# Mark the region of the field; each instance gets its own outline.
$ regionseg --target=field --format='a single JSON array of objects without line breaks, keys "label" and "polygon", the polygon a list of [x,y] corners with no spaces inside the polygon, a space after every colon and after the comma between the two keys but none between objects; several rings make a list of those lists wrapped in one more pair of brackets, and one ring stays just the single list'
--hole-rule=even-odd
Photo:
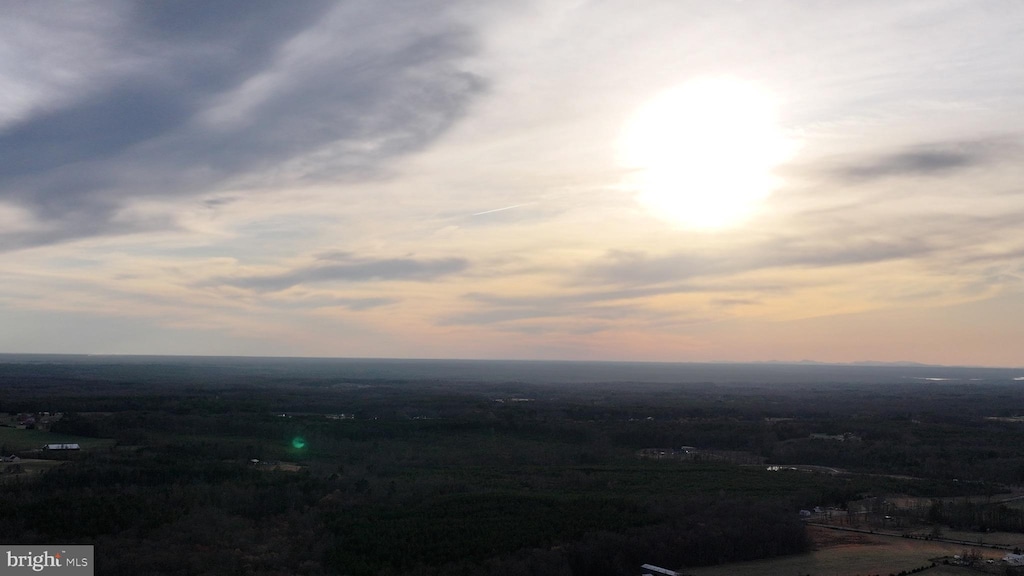
[{"label": "field", "polygon": [[[61,461],[50,460],[28,459],[22,459],[15,463],[6,463],[0,464],[0,471],[4,471],[4,475],[0,475],[0,480],[7,478],[18,478],[41,473],[61,464]],[[20,469],[19,473],[10,473],[9,470]]]},{"label": "field", "polygon": [[982,533],[960,530],[944,529],[942,533],[943,538],[973,542],[980,541],[985,544],[1000,545],[1014,547],[1024,547],[1024,534],[1008,532],[992,532],[981,534]]},{"label": "field", "polygon": [[0,427],[0,446],[5,454],[11,452],[38,449],[45,444],[60,443],[78,443],[84,449],[108,447],[114,444],[114,440],[83,437],[65,434],[59,434],[38,430],[30,430],[4,427]]},{"label": "field", "polygon": [[[875,574],[888,574],[930,565],[933,558],[960,554],[965,547],[959,545],[853,533],[846,533],[809,526],[809,532],[818,549],[810,553],[773,559],[727,564],[709,567],[686,569],[682,573],[698,576],[769,576],[774,575],[853,576]],[[941,566],[944,571],[930,570],[925,574],[967,574],[976,573],[963,568]],[[1005,553],[995,550],[980,549],[984,558],[1000,559]]]}]

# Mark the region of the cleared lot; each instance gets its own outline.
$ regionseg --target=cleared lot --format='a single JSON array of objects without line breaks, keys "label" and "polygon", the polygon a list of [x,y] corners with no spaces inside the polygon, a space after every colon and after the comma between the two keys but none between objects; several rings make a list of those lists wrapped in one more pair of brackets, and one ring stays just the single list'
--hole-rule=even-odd
[{"label": "cleared lot", "polygon": [[[965,546],[935,542],[874,535],[840,532],[809,526],[808,531],[819,549],[811,553],[774,559],[728,564],[711,567],[684,569],[683,573],[698,576],[790,576],[795,575],[861,576],[869,574],[888,574],[930,565],[932,558],[960,554]],[[1004,553],[992,550],[979,549],[984,558],[1000,559]],[[929,571],[924,574],[967,573],[961,568],[944,568],[940,572]]]}]

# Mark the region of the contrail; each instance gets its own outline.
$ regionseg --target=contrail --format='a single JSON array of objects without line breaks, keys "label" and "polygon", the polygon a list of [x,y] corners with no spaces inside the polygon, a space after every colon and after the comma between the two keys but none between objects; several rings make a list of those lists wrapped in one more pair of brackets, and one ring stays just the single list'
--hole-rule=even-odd
[{"label": "contrail", "polygon": [[527,204],[516,204],[518,205],[513,205],[495,209],[480,212],[472,214],[472,216],[477,216],[497,212],[511,209],[519,207],[526,205]]}]

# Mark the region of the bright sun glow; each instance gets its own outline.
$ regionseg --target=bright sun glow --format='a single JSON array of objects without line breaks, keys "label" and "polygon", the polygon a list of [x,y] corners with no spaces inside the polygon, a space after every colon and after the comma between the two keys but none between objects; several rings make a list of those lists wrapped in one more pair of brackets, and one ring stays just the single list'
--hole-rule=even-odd
[{"label": "bright sun glow", "polygon": [[752,84],[729,78],[715,78],[691,81],[661,94],[643,106],[630,120],[620,143],[621,162],[630,170],[629,188],[638,191],[637,199],[656,216],[683,227],[708,230],[734,226],[748,219],[779,183],[772,170],[795,153],[796,145],[777,127],[774,98]]}]

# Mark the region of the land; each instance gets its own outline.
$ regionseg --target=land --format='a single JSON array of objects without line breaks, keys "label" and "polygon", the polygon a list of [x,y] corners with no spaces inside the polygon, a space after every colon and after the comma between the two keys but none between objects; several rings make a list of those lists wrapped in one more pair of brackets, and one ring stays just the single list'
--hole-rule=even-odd
[{"label": "land", "polygon": [[[96,545],[98,574],[587,574],[637,574],[645,562],[693,574],[893,574],[925,567],[930,575],[968,571],[1015,572],[1000,559],[1024,544],[1024,425],[1024,390],[1013,372],[881,367],[667,366],[140,358],[0,357],[0,453],[19,460],[0,464],[0,541],[21,544],[66,542]],[[958,566],[955,557],[970,549],[982,554],[975,567]],[[79,450],[41,450],[43,444],[79,444]],[[920,379],[927,378],[963,377],[955,382]]]},{"label": "land", "polygon": [[1004,555],[993,550],[979,549],[980,565],[975,568],[945,564],[963,553],[964,546],[939,542],[912,540],[897,537],[834,531],[818,527],[812,527],[807,530],[816,549],[807,553],[778,558],[690,569],[685,572],[694,576],[751,576],[793,574],[808,574],[838,576],[899,573],[927,567],[923,572],[929,576],[949,574],[964,576],[981,572],[988,559],[998,563]]}]

